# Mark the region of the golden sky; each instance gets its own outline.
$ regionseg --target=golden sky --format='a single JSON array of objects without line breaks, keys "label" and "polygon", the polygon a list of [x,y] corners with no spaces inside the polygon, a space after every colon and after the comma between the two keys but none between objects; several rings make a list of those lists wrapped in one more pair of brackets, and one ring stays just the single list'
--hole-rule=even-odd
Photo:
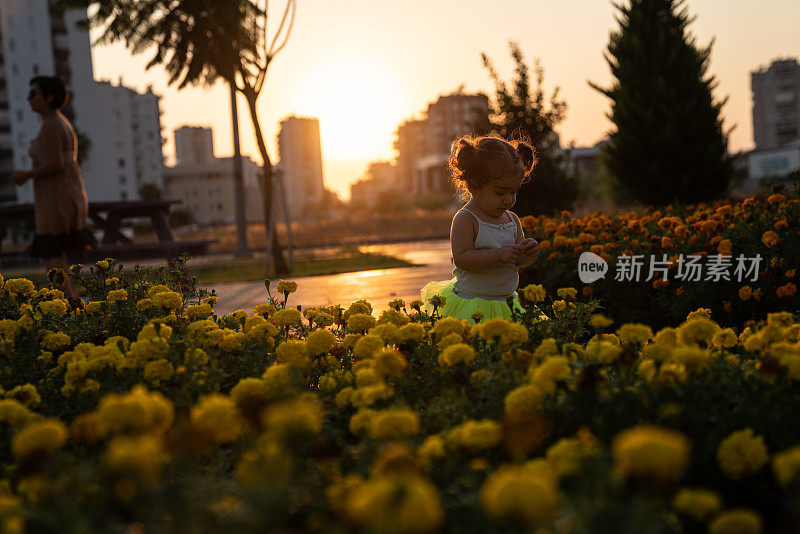
[{"label": "golden sky", "polygon": [[[544,1],[540,0],[403,0],[298,0],[297,16],[289,42],[272,63],[259,104],[260,117],[272,161],[278,160],[275,140],[280,119],[292,114],[317,117],[320,121],[326,186],[347,197],[349,184],[361,175],[369,161],[394,158],[393,135],[399,122],[421,114],[429,102],[464,85],[464,91],[492,93],[493,87],[479,57],[484,50],[493,60],[503,79],[512,80],[514,67],[508,52],[508,40],[517,40],[531,65],[535,56],[541,59],[545,72],[544,86],[548,94],[558,85],[568,106],[567,118],[559,128],[562,144],[593,145],[610,129],[608,100],[588,86],[587,79],[607,86],[611,77],[603,56],[610,31],[617,29],[614,6],[607,0]],[[726,128],[736,125],[731,137],[731,151],[752,148],[750,73],[777,58],[800,57],[800,3],[796,0],[692,0],[685,3],[696,20],[689,28],[700,46],[715,38],[709,70],[719,81],[715,96],[729,98],[723,110]],[[232,152],[228,87],[218,84],[210,88],[190,87],[181,91],[169,86],[162,67],[144,68],[153,51],[131,57],[121,44],[93,48],[95,78],[122,82],[141,91],[150,84],[162,98],[162,124],[168,143],[164,150],[169,162],[173,155],[172,130],[182,125],[213,125],[216,154],[221,157]],[[239,107],[243,153],[256,154],[255,141],[243,100]],[[273,22],[277,22],[284,3],[271,1]]]}]

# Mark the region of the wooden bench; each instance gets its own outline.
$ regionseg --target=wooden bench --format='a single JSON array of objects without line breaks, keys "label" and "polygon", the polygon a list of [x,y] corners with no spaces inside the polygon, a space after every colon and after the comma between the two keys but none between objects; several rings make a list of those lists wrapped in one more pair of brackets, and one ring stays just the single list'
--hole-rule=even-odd
[{"label": "wooden bench", "polygon": [[[175,240],[168,218],[170,206],[182,202],[178,200],[159,200],[155,201],[123,201],[89,202],[88,218],[98,227],[104,230],[99,249],[84,252],[84,260],[89,261],[109,257],[128,260],[155,258],[171,259],[185,253],[193,256],[207,254],[209,245],[218,241],[213,239],[179,241]],[[0,206],[0,236],[5,235],[5,228],[23,222],[34,222],[34,207],[31,203]],[[133,218],[149,218],[159,241],[147,243],[135,242],[122,232],[121,225],[123,220]]]}]

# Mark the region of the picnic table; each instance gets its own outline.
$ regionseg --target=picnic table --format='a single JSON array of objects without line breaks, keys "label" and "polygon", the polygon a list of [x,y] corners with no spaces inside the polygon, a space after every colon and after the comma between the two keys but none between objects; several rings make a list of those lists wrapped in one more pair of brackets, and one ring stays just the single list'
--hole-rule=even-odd
[{"label": "picnic table", "polygon": [[[84,257],[86,261],[110,257],[127,260],[164,257],[170,259],[187,252],[191,256],[206,254],[210,244],[217,241],[212,239],[186,240],[176,241],[168,219],[170,206],[180,203],[180,200],[138,200],[136,201],[106,201],[89,203],[88,217],[97,227],[104,230],[99,249],[84,252]],[[0,236],[4,235],[6,227],[27,221],[34,222],[34,204],[0,205]],[[158,239],[156,242],[135,242],[122,232],[121,224],[123,220],[131,218],[149,218]]]}]

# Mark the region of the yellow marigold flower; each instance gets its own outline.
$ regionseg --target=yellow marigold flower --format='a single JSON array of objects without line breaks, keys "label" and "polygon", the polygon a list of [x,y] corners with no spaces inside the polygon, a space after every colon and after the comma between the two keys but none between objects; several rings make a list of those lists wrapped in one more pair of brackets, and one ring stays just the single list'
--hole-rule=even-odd
[{"label": "yellow marigold flower", "polygon": [[780,486],[784,488],[788,487],[795,479],[800,469],[800,446],[795,446],[774,455],[772,461],[772,468],[775,479]]},{"label": "yellow marigold flower", "polygon": [[388,303],[388,306],[392,309],[398,311],[406,307],[405,301],[402,299],[394,299]]},{"label": "yellow marigold flower", "polygon": [[61,332],[47,333],[41,341],[40,346],[45,349],[51,351],[58,351],[64,349],[69,348],[71,344],[71,339],[68,335]]},{"label": "yellow marigold flower", "polygon": [[683,471],[689,461],[690,441],[680,432],[661,427],[648,425],[637,425],[621,432],[613,439],[612,446],[615,470],[623,476],[648,477],[667,481],[676,479]]},{"label": "yellow marigold flower", "polygon": [[384,341],[379,336],[372,334],[368,334],[363,336],[356,341],[353,347],[353,353],[356,358],[363,359],[372,357],[378,350],[382,349],[385,345]]},{"label": "yellow marigold flower", "polygon": [[563,438],[548,448],[546,452],[546,458],[558,476],[573,475],[578,473],[584,460],[589,457],[594,456],[600,453],[600,448],[595,437],[584,426],[576,437],[568,438]]},{"label": "yellow marigold flower", "polygon": [[368,430],[372,419],[378,412],[368,408],[362,408],[351,417],[349,423],[349,430],[352,434],[357,435],[361,432]]},{"label": "yellow marigold flower", "polygon": [[471,327],[468,321],[451,317],[445,317],[438,320],[431,330],[431,335],[438,339],[440,339],[448,335],[455,333],[465,339],[470,336]]},{"label": "yellow marigold flower", "polygon": [[381,312],[378,321],[379,324],[384,323],[390,323],[399,327],[409,323],[410,319],[407,315],[396,310],[391,308]]},{"label": "yellow marigold flower", "polygon": [[769,460],[769,454],[762,436],[754,436],[752,429],[747,428],[731,434],[720,443],[717,452],[717,461],[724,474],[729,478],[737,480],[744,476],[758,472]]},{"label": "yellow marigold flower", "polygon": [[553,310],[559,311],[560,312],[565,310],[567,306],[567,305],[566,301],[562,300],[558,300],[553,302],[552,306]]},{"label": "yellow marigold flower", "polygon": [[227,353],[235,352],[241,349],[245,335],[240,332],[231,331],[226,329],[223,336],[218,345],[220,349]]},{"label": "yellow marigold flower", "polygon": [[613,324],[613,320],[601,314],[595,314],[590,318],[589,324],[596,330],[603,330],[607,328]]},{"label": "yellow marigold flower", "polygon": [[730,348],[736,346],[738,342],[738,338],[734,331],[730,328],[726,328],[714,334],[711,343],[715,348],[721,349]]},{"label": "yellow marigold flower", "polygon": [[86,313],[93,314],[98,314],[102,312],[102,302],[98,301],[91,301],[85,304],[85,309]]},{"label": "yellow marigold flower", "polygon": [[406,409],[389,409],[387,410],[378,411],[369,419],[369,434],[372,439],[399,439],[409,437],[419,432],[419,417],[414,411]]},{"label": "yellow marigold flower", "polygon": [[681,488],[673,499],[672,505],[675,510],[681,513],[689,516],[700,522],[705,521],[706,519],[720,510],[722,506],[722,500],[718,493],[710,490],[689,488]]},{"label": "yellow marigold flower", "polygon": [[438,360],[439,364],[445,367],[455,367],[456,365],[463,364],[469,367],[476,357],[476,353],[473,347],[464,343],[455,343],[446,347],[439,355]]},{"label": "yellow marigold flower", "polygon": [[357,387],[361,388],[365,388],[365,387],[384,383],[382,375],[376,370],[372,368],[372,365],[355,370],[355,382]]},{"label": "yellow marigold flower", "polygon": [[37,305],[37,310],[44,314],[51,315],[55,317],[59,317],[65,315],[67,312],[67,304],[64,300],[60,299],[42,302]]},{"label": "yellow marigold flower", "polygon": [[213,313],[213,309],[209,303],[205,303],[203,304],[195,305],[191,305],[187,306],[185,311],[187,317],[191,320],[203,319],[203,318],[207,317]]},{"label": "yellow marigold flower", "polygon": [[267,429],[274,434],[283,438],[312,435],[320,432],[322,425],[322,406],[315,396],[304,395],[270,406],[263,412],[262,419]]},{"label": "yellow marigold flower", "polygon": [[538,284],[530,284],[521,290],[522,295],[524,299],[528,302],[536,303],[543,302],[546,295],[546,291],[542,285]]},{"label": "yellow marigold flower", "polygon": [[155,385],[159,385],[161,381],[169,380],[174,374],[174,369],[171,363],[162,358],[149,362],[144,366],[143,375],[145,381]]},{"label": "yellow marigold flower", "polygon": [[539,386],[531,384],[520,386],[509,392],[504,399],[504,413],[507,418],[515,421],[527,419],[536,416],[539,412],[541,408],[545,393]]},{"label": "yellow marigold flower", "polygon": [[470,420],[450,430],[447,435],[447,442],[452,445],[465,448],[473,452],[494,447],[499,443],[502,435],[501,428],[499,424],[492,420],[481,420],[483,421]]},{"label": "yellow marigold flower", "polygon": [[171,310],[176,310],[182,307],[183,303],[182,297],[179,293],[172,291],[162,291],[154,294],[151,298],[154,304],[154,305]]},{"label": "yellow marigold flower", "polygon": [[377,324],[377,320],[372,315],[364,314],[358,314],[358,313],[350,316],[347,320],[347,329],[351,332],[365,332],[373,327]]},{"label": "yellow marigold flower", "polygon": [[99,432],[101,436],[120,433],[134,433],[141,432],[164,433],[171,427],[174,417],[174,409],[171,402],[158,392],[149,392],[141,385],[136,385],[127,393],[106,395],[100,402],[96,411],[98,419]]},{"label": "yellow marigold flower", "polygon": [[296,291],[298,286],[296,282],[290,281],[280,280],[277,284],[276,289],[278,293],[282,293],[287,295]]},{"label": "yellow marigold flower", "polygon": [[533,354],[535,359],[540,361],[545,359],[550,356],[560,355],[560,353],[558,349],[556,340],[553,338],[547,338],[542,341],[540,345],[535,349]]},{"label": "yellow marigold flower", "polygon": [[35,288],[34,283],[25,278],[16,278],[7,280],[4,285],[4,289],[13,295],[27,295],[34,292]]},{"label": "yellow marigold flower", "polygon": [[301,314],[297,309],[291,308],[276,311],[271,318],[272,322],[279,327],[286,327],[298,324],[301,322]]},{"label": "yellow marigold flower", "polygon": [[369,334],[377,335],[387,344],[398,344],[400,341],[399,327],[393,323],[385,323],[383,324],[379,324],[369,330]]},{"label": "yellow marigold flower", "polygon": [[694,346],[689,346],[685,347],[678,347],[672,350],[671,357],[674,362],[683,365],[689,372],[700,372],[706,369],[713,356],[707,349]]},{"label": "yellow marigold flower", "polygon": [[102,260],[100,260],[96,262],[96,266],[100,269],[104,270],[109,269],[110,265],[108,261]]},{"label": "yellow marigold flower", "polygon": [[444,512],[438,492],[433,484],[419,475],[407,473],[377,476],[351,490],[347,495],[345,507],[347,515],[357,524],[372,532],[388,532],[402,534],[424,534],[437,531],[444,521]]},{"label": "yellow marigold flower", "polygon": [[775,246],[779,243],[781,239],[779,235],[775,232],[771,230],[767,230],[762,236],[762,242],[766,247],[770,248]]},{"label": "yellow marigold flower", "polygon": [[336,342],[335,336],[328,330],[322,329],[311,332],[306,339],[306,345],[309,355],[316,356],[326,353],[331,349],[332,349]]},{"label": "yellow marigold flower", "polygon": [[557,289],[557,294],[560,298],[568,300],[575,299],[577,295],[577,289],[570,287],[566,287]]},{"label": "yellow marigold flower", "polygon": [[398,333],[401,343],[419,340],[425,337],[425,331],[423,327],[417,323],[410,323],[399,328]]},{"label": "yellow marigold flower", "polygon": [[14,399],[2,399],[0,402],[0,423],[6,423],[15,428],[22,426],[36,417],[34,413],[29,410],[25,405]]},{"label": "yellow marigold flower", "polygon": [[190,415],[193,426],[205,434],[213,441],[217,443],[228,443],[236,440],[242,432],[243,422],[233,401],[228,397],[218,394],[212,394],[202,399],[191,410]]},{"label": "yellow marigold flower", "polygon": [[251,377],[247,377],[240,380],[230,391],[230,397],[243,415],[248,414],[252,414],[264,406],[272,397],[272,389],[268,383],[262,379]]},{"label": "yellow marigold flower", "polygon": [[109,291],[106,298],[107,302],[111,303],[120,302],[127,300],[128,295],[126,290],[122,289],[114,290]]},{"label": "yellow marigold flower", "polygon": [[631,323],[626,323],[619,328],[616,333],[622,343],[644,343],[653,338],[653,333],[651,328],[647,325]]},{"label": "yellow marigold flower", "polygon": [[396,378],[401,376],[408,365],[408,361],[402,353],[394,349],[387,348],[383,348],[374,353],[373,368],[382,375]]},{"label": "yellow marigold flower", "polygon": [[571,375],[571,370],[568,358],[563,356],[554,356],[546,359],[539,366],[532,366],[528,369],[529,381],[547,394],[554,394],[556,390],[556,383],[566,381]]},{"label": "yellow marigold flower", "polygon": [[41,397],[35,386],[32,384],[29,383],[17,386],[4,394],[5,398],[18,401],[29,408],[35,408],[41,403]]},{"label": "yellow marigold flower", "polygon": [[259,315],[264,316],[270,317],[277,311],[274,305],[270,303],[264,303],[266,304],[261,304],[254,307],[254,313]]},{"label": "yellow marigold flower", "polygon": [[709,319],[705,318],[696,318],[683,323],[678,329],[678,337],[681,343],[688,345],[695,345],[701,343],[709,345],[714,335],[721,329],[718,325]]},{"label": "yellow marigold flower", "polygon": [[285,389],[291,384],[293,373],[297,372],[295,371],[290,364],[282,364],[278,363],[270,366],[266,369],[262,375],[262,379],[271,392],[279,392]]},{"label": "yellow marigold flower", "polygon": [[620,346],[604,340],[600,341],[594,340],[587,343],[584,353],[584,357],[586,360],[604,364],[613,363],[618,358],[622,351]]},{"label": "yellow marigold flower", "polygon": [[[134,476],[144,487],[150,487],[158,482],[162,468],[167,459],[166,454],[163,450],[161,440],[158,436],[145,434],[135,437],[119,436],[111,440],[103,456],[103,464],[112,474]],[[133,496],[128,493],[117,496],[127,500]]]},{"label": "yellow marigold flower", "polygon": [[445,456],[445,440],[439,435],[432,435],[427,437],[417,449],[417,454],[422,464],[425,468],[429,468],[433,466],[434,461]]},{"label": "yellow marigold flower", "polygon": [[481,323],[475,327],[482,338],[488,341],[494,341],[500,350],[506,350],[520,346],[528,341],[528,330],[523,324],[515,323],[503,318],[492,318]]},{"label": "yellow marigold flower", "polygon": [[279,363],[284,363],[294,365],[300,367],[304,367],[308,365],[308,351],[306,342],[301,340],[287,340],[280,343],[276,350],[276,361]]},{"label": "yellow marigold flower", "polygon": [[668,362],[664,362],[660,367],[654,382],[654,387],[674,387],[686,381],[687,377],[687,369],[681,364]]},{"label": "yellow marigold flower", "polygon": [[508,465],[499,468],[489,475],[481,489],[480,496],[482,506],[490,516],[504,520],[510,520],[533,526],[552,519],[558,511],[559,497],[557,482],[554,477],[532,471],[520,466]]},{"label": "yellow marigold flower", "polygon": [[441,308],[445,306],[446,302],[446,297],[439,295],[435,295],[428,299],[428,303],[435,308]]},{"label": "yellow marigold flower", "polygon": [[762,522],[760,516],[753,510],[741,508],[728,510],[722,512],[713,520],[709,526],[709,534],[760,534],[762,531]]},{"label": "yellow marigold flower", "polygon": [[55,419],[47,419],[42,421],[31,423],[14,435],[11,444],[12,452],[16,458],[24,458],[37,453],[48,453],[53,452],[59,449],[65,444],[68,434],[66,426],[59,420]]}]

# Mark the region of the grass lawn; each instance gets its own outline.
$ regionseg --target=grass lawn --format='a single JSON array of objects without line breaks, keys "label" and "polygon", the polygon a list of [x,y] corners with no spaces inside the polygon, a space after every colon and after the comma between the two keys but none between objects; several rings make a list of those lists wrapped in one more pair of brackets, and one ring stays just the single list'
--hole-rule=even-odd
[{"label": "grass lawn", "polygon": [[[319,258],[311,258],[294,262],[292,273],[285,278],[294,277],[324,275],[367,270],[406,267],[412,266],[412,264],[400,259],[390,256],[372,253],[364,253],[356,251],[339,257]],[[189,265],[189,272],[198,278],[199,285],[206,286],[217,283],[261,280],[265,279],[263,259],[255,260],[251,259],[229,262],[222,264],[208,264],[196,267]]]}]

